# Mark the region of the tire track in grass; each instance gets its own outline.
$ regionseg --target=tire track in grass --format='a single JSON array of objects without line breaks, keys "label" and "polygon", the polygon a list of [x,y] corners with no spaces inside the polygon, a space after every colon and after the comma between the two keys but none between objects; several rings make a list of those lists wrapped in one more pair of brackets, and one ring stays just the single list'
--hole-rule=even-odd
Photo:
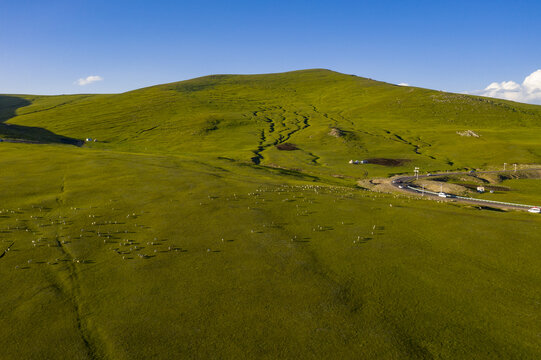
[{"label": "tire track in grass", "polygon": [[[38,113],[54,109],[63,106],[74,103],[87,98],[95,96],[96,95],[91,94],[89,95],[78,96],[77,98],[69,100],[63,102],[49,107],[44,109],[39,109],[26,112],[16,115],[19,117]],[[32,105],[32,103],[28,105],[28,106]],[[34,99],[31,100],[35,100],[35,97]],[[73,95],[76,96],[78,95]]]},{"label": "tire track in grass", "polygon": [[[51,275],[56,275],[55,278],[51,278],[51,282],[66,299],[72,304],[75,317],[76,326],[80,336],[81,340],[85,347],[87,354],[90,359],[102,359],[106,357],[98,351],[97,343],[100,342],[95,335],[92,334],[84,318],[81,306],[81,301],[82,293],[80,285],[80,278],[78,266],[81,262],[59,239],[60,237],[59,222],[54,231],[54,237],[58,249],[61,253],[69,275],[64,280],[60,278],[60,274],[51,272]],[[60,192],[56,199],[60,214],[65,205],[64,200],[66,176],[64,174],[60,188]]]},{"label": "tire track in grass", "polygon": [[[82,315],[80,300],[81,294],[79,272],[76,266],[79,262],[63,244],[59,239],[59,227],[62,222],[58,221],[55,227],[51,227],[47,235],[52,235],[52,239],[55,239],[56,247],[61,254],[56,261],[59,262],[64,262],[64,267],[58,271],[53,270],[52,268],[47,271],[43,271],[43,275],[48,280],[47,285],[37,290],[31,297],[35,296],[42,291],[49,288],[53,289],[72,306],[72,312],[77,330],[86,353],[86,356],[90,359],[101,359],[106,358],[97,351],[96,341],[89,330]],[[64,205],[63,196],[65,189],[65,175],[59,187],[60,194],[55,200],[60,213]],[[16,242],[12,242],[0,256],[2,258]],[[55,217],[52,211],[49,215],[51,220]],[[63,278],[64,271],[67,271],[68,275]]]},{"label": "tire track in grass", "polygon": [[[387,136],[371,133],[370,132],[358,129],[353,130],[370,136],[383,138],[383,139],[396,142],[407,145],[412,147],[415,154],[427,157],[433,160],[437,160],[434,156],[425,154],[421,152],[421,147],[430,147],[431,144],[424,142],[421,144],[417,144],[410,141],[399,135],[388,130],[383,129],[383,130]],[[339,125],[338,121],[327,113],[320,112],[314,105],[310,104],[314,112],[322,116],[326,119],[334,122],[333,126],[338,127]],[[339,117],[343,120],[348,122],[352,125],[356,124],[342,115],[343,112],[340,112],[335,115]]]},{"label": "tire track in grass", "polygon": [[[328,113],[324,113],[318,110],[315,105],[312,104],[308,105],[312,108],[313,112],[317,114],[330,121],[334,122],[334,124],[333,126],[337,127],[338,125],[338,121],[332,117],[330,117]],[[345,119],[342,115],[341,117],[344,119]]]},{"label": "tire track in grass", "polygon": [[3,254],[0,254],[0,258],[3,258],[14,244],[14,242],[10,242],[12,243],[1,253]]},{"label": "tire track in grass", "polygon": [[[430,155],[424,154],[420,151],[421,147],[421,145],[417,144],[405,139],[401,136],[388,130],[384,130],[386,133],[392,136],[390,140],[396,141],[413,147],[413,152],[414,150],[415,154],[424,156],[428,157],[433,160],[436,160],[436,158]],[[422,144],[426,147],[430,147],[432,145],[427,143],[426,143]]]},{"label": "tire track in grass", "polygon": [[[49,280],[51,282],[51,286],[57,290],[71,305],[75,318],[75,323],[76,327],[89,359],[102,359],[106,357],[98,355],[97,349],[81,314],[82,312],[77,293],[81,291],[78,288],[78,283],[79,279],[76,268],[71,261],[67,264],[67,269],[70,274],[67,279],[71,286],[66,286],[64,282],[52,276]],[[68,252],[61,251],[65,254]]]}]

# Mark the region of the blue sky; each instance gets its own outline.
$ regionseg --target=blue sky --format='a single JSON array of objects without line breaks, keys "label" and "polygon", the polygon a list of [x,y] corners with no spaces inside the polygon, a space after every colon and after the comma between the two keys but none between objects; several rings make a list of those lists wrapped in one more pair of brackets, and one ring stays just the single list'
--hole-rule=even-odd
[{"label": "blue sky", "polygon": [[[541,33],[541,1],[461,1],[424,1],[307,1],[301,0],[277,1],[144,1],[140,0],[122,1],[71,1],[1,0],[0,8],[0,93],[27,93],[50,94],[92,92],[120,92],[155,84],[170,82],[216,73],[266,73],[308,68],[325,68],[384,81],[458,92],[482,93],[489,84],[497,83],[496,94],[507,92],[503,81],[512,81],[524,90],[523,79],[541,68],[541,49],[538,38]],[[76,82],[89,76],[89,81]]]}]

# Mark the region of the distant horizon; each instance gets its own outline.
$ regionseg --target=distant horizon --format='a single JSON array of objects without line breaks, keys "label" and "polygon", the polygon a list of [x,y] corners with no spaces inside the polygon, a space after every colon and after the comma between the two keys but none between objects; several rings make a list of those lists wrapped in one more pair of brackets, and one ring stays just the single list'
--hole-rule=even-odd
[{"label": "distant horizon", "polygon": [[390,0],[379,2],[338,0],[334,2],[298,0],[278,1],[269,4],[235,0],[225,3],[214,0],[163,1],[157,4],[146,1],[97,1],[82,3],[60,0],[53,3],[27,0],[0,4],[0,36],[4,49],[0,58],[0,93],[53,95],[90,93],[97,94],[119,93],[173,81],[181,81],[213,74],[248,74],[277,73],[302,69],[323,68],[394,84],[400,84],[455,93],[466,93],[541,105],[541,49],[535,45],[541,29],[537,16],[541,11],[541,3],[531,0],[516,3],[482,0],[473,3],[461,0],[449,4],[421,0],[412,4]]},{"label": "distant horizon", "polygon": [[[535,105],[541,105],[541,100],[536,102],[530,102],[514,100],[510,98],[503,97],[499,97],[497,93],[493,93],[494,96],[488,95],[487,92],[494,91],[494,84],[490,84],[487,89],[468,92],[456,92],[437,89],[433,89],[412,85],[405,83],[394,83],[371,78],[370,77],[354,74],[345,73],[328,68],[311,68],[307,69],[300,69],[277,72],[249,73],[219,73],[209,74],[178,80],[168,81],[161,83],[152,84],[141,87],[118,92],[83,92],[65,93],[49,94],[27,93],[0,93],[0,95],[11,96],[23,95],[38,96],[89,95],[112,95],[125,93],[150,87],[186,81],[211,76],[239,76],[262,75],[280,74],[316,70],[329,71],[339,73],[345,75],[349,75],[389,84],[399,86],[411,87],[456,94],[478,96],[510,101],[520,103]],[[503,82],[504,86],[501,87],[501,90],[505,91],[505,84],[508,82]],[[541,70],[538,70],[536,75],[541,75]],[[500,91],[499,87],[496,91]]]}]

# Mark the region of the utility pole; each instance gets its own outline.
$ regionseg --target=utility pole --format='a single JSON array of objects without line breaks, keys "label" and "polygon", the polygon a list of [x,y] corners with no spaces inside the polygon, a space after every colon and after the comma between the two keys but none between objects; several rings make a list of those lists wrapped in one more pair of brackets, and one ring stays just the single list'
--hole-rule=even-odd
[{"label": "utility pole", "polygon": [[506,167],[507,163],[504,163],[504,166],[503,171],[506,171]]},{"label": "utility pole", "polygon": [[517,170],[517,164],[516,163],[512,165],[514,165],[514,171],[516,174]]},{"label": "utility pole", "polygon": [[419,167],[415,167],[414,170],[414,172],[416,176],[416,180],[418,180],[419,176]]}]

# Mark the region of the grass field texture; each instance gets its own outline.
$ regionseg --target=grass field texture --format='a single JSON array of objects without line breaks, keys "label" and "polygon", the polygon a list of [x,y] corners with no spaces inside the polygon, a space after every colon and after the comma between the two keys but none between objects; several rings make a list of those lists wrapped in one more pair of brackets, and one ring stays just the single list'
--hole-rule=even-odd
[{"label": "grass field texture", "polygon": [[[3,359],[61,358],[80,359],[217,358],[484,359],[506,358],[535,359],[541,355],[541,276],[540,217],[529,213],[485,211],[472,207],[367,191],[355,186],[359,179],[408,172],[416,165],[427,171],[499,166],[502,162],[539,163],[541,107],[392,85],[320,69],[283,74],[244,76],[213,76],[114,95],[78,95],[50,97],[22,95],[0,95],[0,134],[3,139],[22,139],[39,143],[0,143],[1,160],[0,215],[0,340]],[[394,166],[347,164],[350,159],[403,159]],[[527,196],[538,180],[504,180]],[[469,128],[482,136],[478,138],[456,134]],[[275,145],[294,144],[298,150],[279,150]],[[99,140],[78,146],[87,136]]]}]

